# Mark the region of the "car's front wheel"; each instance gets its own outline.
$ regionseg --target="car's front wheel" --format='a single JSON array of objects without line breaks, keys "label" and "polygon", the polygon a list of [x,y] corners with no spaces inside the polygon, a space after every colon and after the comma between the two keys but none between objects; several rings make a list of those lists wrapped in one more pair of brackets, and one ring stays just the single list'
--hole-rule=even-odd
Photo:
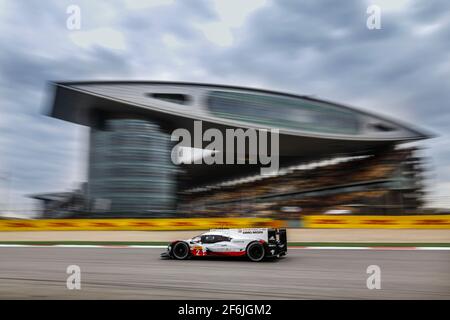
[{"label": "car's front wheel", "polygon": [[172,252],[173,257],[179,260],[183,260],[188,258],[190,253],[190,249],[188,244],[185,242],[178,242],[173,245]]},{"label": "car's front wheel", "polygon": [[265,249],[263,245],[259,242],[253,242],[249,244],[247,248],[247,256],[251,261],[258,262],[263,260],[265,256]]}]

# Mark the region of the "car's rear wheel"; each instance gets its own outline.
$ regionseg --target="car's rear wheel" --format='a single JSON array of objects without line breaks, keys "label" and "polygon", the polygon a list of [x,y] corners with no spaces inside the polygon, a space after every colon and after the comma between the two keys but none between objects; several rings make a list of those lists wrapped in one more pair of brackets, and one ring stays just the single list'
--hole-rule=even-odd
[{"label": "car's rear wheel", "polygon": [[188,258],[190,253],[189,245],[185,242],[178,242],[173,246],[172,251],[172,253],[173,257],[179,260],[183,260]]},{"label": "car's rear wheel", "polygon": [[247,256],[251,261],[258,262],[263,260],[265,256],[265,250],[264,245],[258,242],[253,242],[249,244],[247,248]]}]

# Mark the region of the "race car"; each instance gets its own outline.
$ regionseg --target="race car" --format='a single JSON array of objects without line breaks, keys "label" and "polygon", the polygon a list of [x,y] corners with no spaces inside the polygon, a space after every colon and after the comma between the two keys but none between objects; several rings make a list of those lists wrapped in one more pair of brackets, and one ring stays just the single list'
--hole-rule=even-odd
[{"label": "race car", "polygon": [[161,254],[161,257],[182,260],[192,257],[217,256],[245,256],[252,261],[258,262],[268,258],[274,258],[286,255],[287,251],[287,234],[286,229],[264,228],[249,228],[245,229],[214,229],[187,240],[177,240],[170,243],[167,248],[167,251]]}]

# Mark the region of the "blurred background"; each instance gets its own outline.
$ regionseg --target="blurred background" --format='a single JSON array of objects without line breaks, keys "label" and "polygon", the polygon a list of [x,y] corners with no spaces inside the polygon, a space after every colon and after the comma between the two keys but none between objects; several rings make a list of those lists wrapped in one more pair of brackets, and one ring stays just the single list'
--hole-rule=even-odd
[{"label": "blurred background", "polygon": [[[253,217],[298,221],[307,215],[420,215],[449,213],[450,170],[449,137],[449,30],[450,18],[445,1],[349,1],[331,9],[331,1],[290,1],[276,2],[267,0],[237,1],[131,1],[0,1],[1,32],[0,75],[0,214],[5,218],[60,218]],[[117,120],[112,116],[101,117],[99,126],[83,125],[54,115],[57,86],[51,81],[120,80],[124,81],[153,80],[198,82],[261,88],[292,93],[354,106],[359,110],[372,112],[384,119],[400,119],[407,129],[420,131],[415,139],[396,138],[378,148],[362,144],[357,151],[347,152],[343,148],[316,155],[299,141],[299,155],[309,155],[285,162],[277,176],[263,177],[248,168],[217,176],[209,181],[203,181],[185,166],[168,168],[166,132],[155,128],[150,116],[141,121],[131,112]],[[269,110],[268,102],[233,100],[228,102],[238,110],[247,109],[255,112],[231,114],[233,120],[252,122],[262,106]],[[367,28],[368,8],[373,3],[381,9],[381,29]],[[120,145],[134,148],[135,156],[129,153],[122,168],[108,154],[116,154]],[[348,126],[339,116],[329,113],[330,126]],[[296,124],[315,126],[315,120],[306,113]],[[295,126],[290,119],[280,117],[272,127]],[[142,182],[142,173],[129,171],[141,161],[148,178]],[[162,96],[157,99],[180,103],[175,96]],[[167,177],[155,178],[154,173],[164,167]],[[147,134],[147,139],[131,142],[127,138]],[[388,133],[392,128],[379,126],[376,130]],[[88,103],[80,98],[74,108]],[[156,134],[164,145],[154,145]],[[109,167],[107,174],[97,167]],[[167,158],[155,160],[152,156],[159,155]],[[266,118],[278,116],[272,112]]]},{"label": "blurred background", "polygon": [[[301,0],[96,0],[0,0],[0,299],[449,299],[450,295],[450,107],[450,3],[446,0]],[[215,260],[170,261],[159,258],[169,241],[191,238],[210,228],[243,228],[248,227],[287,227],[288,256],[267,263]],[[209,159],[218,153],[204,152],[207,141],[185,150],[180,166],[171,161],[173,129],[185,129],[195,133],[195,120],[201,120],[205,129],[279,129],[279,172],[270,176],[260,174],[263,163],[227,165],[192,164],[193,159]],[[81,271],[81,290],[70,290],[66,282],[73,264]],[[369,290],[368,281],[372,266],[381,270],[381,290]],[[242,158],[248,160],[254,153],[247,151]],[[226,147],[217,154],[231,154]]]}]

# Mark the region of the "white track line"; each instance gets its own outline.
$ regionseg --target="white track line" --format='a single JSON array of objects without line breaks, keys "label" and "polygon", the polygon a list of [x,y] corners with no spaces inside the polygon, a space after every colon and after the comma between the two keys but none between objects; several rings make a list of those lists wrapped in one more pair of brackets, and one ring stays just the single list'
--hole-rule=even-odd
[{"label": "white track line", "polygon": [[450,247],[418,247],[415,249],[420,250],[450,250]]},{"label": "white track line", "polygon": [[291,249],[300,250],[366,250],[370,249],[370,247],[352,246],[345,247],[341,246],[315,246],[295,247],[289,247],[288,245],[288,250],[293,250]]},{"label": "white track line", "polygon": [[167,245],[131,245],[128,247],[133,248],[155,248],[166,249],[167,247]]},{"label": "white track line", "polygon": [[357,246],[359,247],[330,246],[313,246],[311,247],[288,247],[288,250],[387,250],[385,251],[394,250],[402,250],[406,251],[417,250],[428,250],[445,251],[450,250],[450,247],[399,247],[377,246],[365,247]]},{"label": "white track line", "polygon": [[[297,247],[288,247],[288,250],[387,250],[385,251],[392,250],[418,250],[441,251],[449,251],[450,247],[390,247],[386,246],[374,247],[348,246],[313,246]],[[38,245],[16,244],[0,244],[0,247],[13,248],[58,248],[98,248],[121,249],[133,248],[136,249],[164,249],[168,246],[160,245],[67,245]]]}]

